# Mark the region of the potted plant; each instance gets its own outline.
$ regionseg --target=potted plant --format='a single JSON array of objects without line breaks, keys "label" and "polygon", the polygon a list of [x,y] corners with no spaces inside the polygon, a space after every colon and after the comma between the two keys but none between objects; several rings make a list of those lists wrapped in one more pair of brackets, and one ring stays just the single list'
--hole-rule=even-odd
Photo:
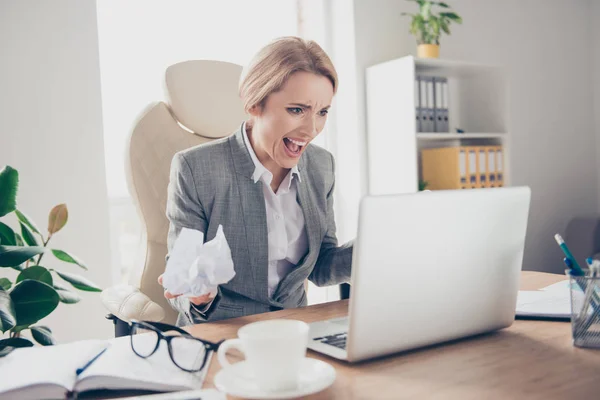
[{"label": "potted plant", "polygon": [[[451,22],[462,23],[462,18],[450,9],[447,3],[422,0],[406,0],[416,2],[419,7],[419,12],[415,14],[406,13],[402,13],[403,16],[410,16],[412,19],[409,32],[417,38],[417,56],[421,58],[439,58],[439,40],[442,33],[450,34],[450,26]],[[436,15],[432,9],[435,6],[447,10]]]},{"label": "potted plant", "polygon": [[[79,302],[81,298],[72,288],[82,291],[101,292],[97,285],[78,275],[45,267],[40,263],[48,252],[60,260],[75,265],[87,271],[85,264],[75,256],[59,249],[49,249],[48,245],[54,235],[64,227],[68,219],[68,211],[65,204],[57,205],[50,211],[47,232],[47,236],[43,234],[33,221],[17,208],[18,172],[7,165],[0,173],[0,218],[13,213],[19,226],[20,234],[0,220],[0,271],[11,269],[19,271],[13,283],[7,276],[0,273],[0,357],[4,356],[15,348],[33,346],[33,342],[22,336],[22,332],[28,329],[33,339],[43,345],[51,345],[55,343],[51,330],[47,327],[34,325],[55,310],[59,303],[71,304]],[[69,287],[62,282],[67,282],[73,288]]]}]

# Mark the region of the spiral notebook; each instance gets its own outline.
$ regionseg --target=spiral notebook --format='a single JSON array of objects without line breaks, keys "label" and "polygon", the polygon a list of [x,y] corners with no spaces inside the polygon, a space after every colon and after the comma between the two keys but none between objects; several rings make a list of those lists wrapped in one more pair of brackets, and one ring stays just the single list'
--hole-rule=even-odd
[{"label": "spiral notebook", "polygon": [[[37,399],[63,399],[75,393],[79,394],[97,390],[121,390],[167,392],[184,390],[201,389],[208,367],[197,373],[184,372],[172,363],[166,344],[163,340],[158,350],[151,356],[145,359],[138,357],[131,349],[129,336],[109,340],[96,340],[80,341],[67,344],[43,347],[38,346],[34,347],[16,349],[0,360],[0,399],[22,400]],[[75,371],[84,365],[97,354],[106,348],[105,352],[77,377]],[[211,365],[209,359],[206,366]]]}]

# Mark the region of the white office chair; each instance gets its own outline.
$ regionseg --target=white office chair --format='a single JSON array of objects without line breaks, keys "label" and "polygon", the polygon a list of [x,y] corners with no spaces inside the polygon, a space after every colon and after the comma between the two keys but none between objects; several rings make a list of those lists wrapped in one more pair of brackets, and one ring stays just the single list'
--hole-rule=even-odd
[{"label": "white office chair", "polygon": [[129,190],[145,228],[147,246],[144,263],[131,274],[129,285],[119,285],[108,288],[102,292],[102,302],[111,313],[106,317],[114,320],[116,336],[128,333],[126,323],[133,319],[159,321],[175,324],[177,314],[163,296],[163,289],[157,282],[158,276],[164,272],[169,222],[166,216],[167,191],[171,160],[176,152],[229,135],[234,132],[247,117],[238,94],[238,82],[242,70],[241,66],[225,62],[204,60],[182,62],[168,67],[165,76],[167,103],[159,102],[150,106],[142,114],[129,136],[126,166]]}]

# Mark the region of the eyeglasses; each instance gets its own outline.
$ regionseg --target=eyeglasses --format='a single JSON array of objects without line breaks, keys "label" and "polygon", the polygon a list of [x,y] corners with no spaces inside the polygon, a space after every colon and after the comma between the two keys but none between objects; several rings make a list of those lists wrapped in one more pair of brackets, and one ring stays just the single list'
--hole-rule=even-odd
[{"label": "eyeglasses", "polygon": [[178,327],[163,323],[156,322],[131,320],[130,331],[131,347],[135,354],[142,358],[147,358],[154,354],[160,347],[161,340],[166,340],[169,355],[173,363],[179,368],[187,372],[197,372],[201,370],[205,367],[208,357],[211,351],[216,351],[222,342],[214,343],[195,337]]}]

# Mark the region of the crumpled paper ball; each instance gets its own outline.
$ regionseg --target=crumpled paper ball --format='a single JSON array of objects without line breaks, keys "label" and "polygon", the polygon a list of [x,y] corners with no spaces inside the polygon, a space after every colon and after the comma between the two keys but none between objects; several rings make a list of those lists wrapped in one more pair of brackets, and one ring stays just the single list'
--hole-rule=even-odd
[{"label": "crumpled paper ball", "polygon": [[207,294],[216,295],[218,285],[229,282],[235,275],[234,265],[231,256],[231,252],[224,234],[222,225],[219,225],[215,238],[203,244],[204,236],[202,232],[193,229],[183,228],[175,242],[167,263],[166,270],[163,276],[163,287],[172,294],[177,294],[187,297],[195,297]]}]

